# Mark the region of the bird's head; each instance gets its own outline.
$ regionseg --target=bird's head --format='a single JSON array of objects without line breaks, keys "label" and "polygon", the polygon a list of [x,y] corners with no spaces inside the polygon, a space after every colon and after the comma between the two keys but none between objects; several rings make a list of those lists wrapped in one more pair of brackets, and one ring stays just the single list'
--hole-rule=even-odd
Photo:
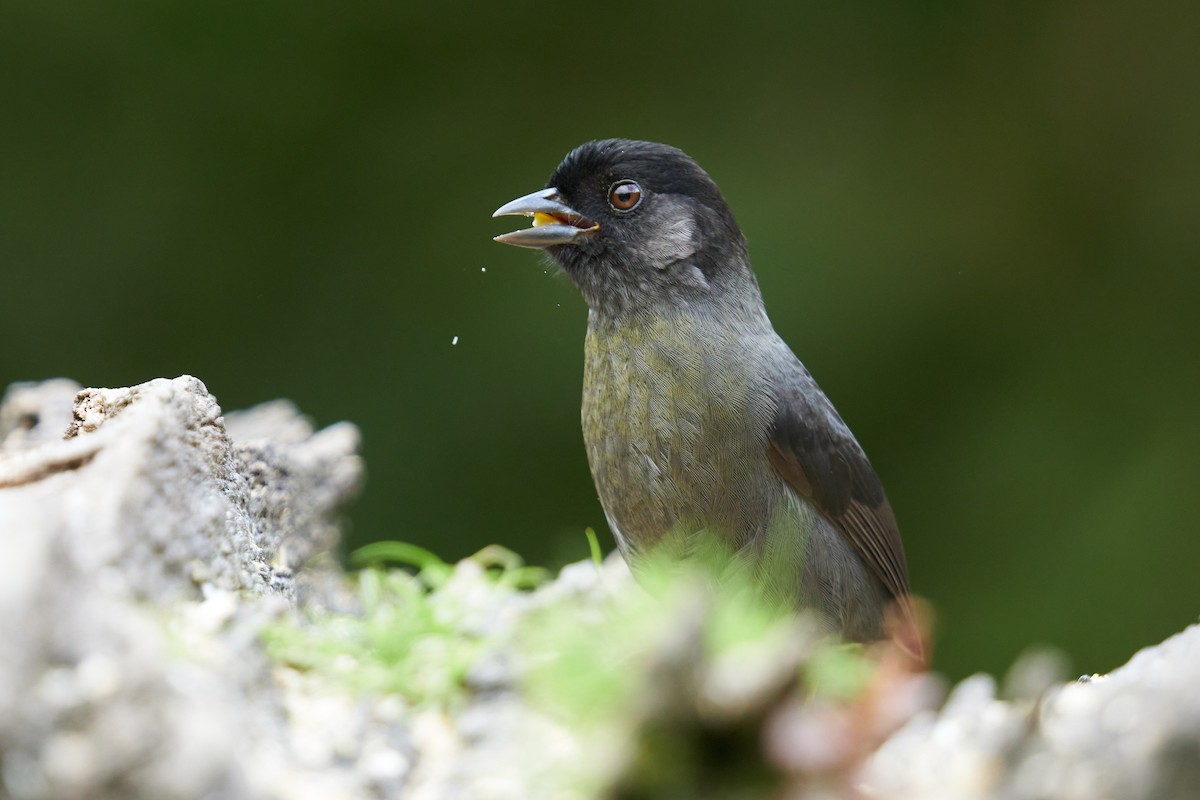
[{"label": "bird's head", "polygon": [[677,148],[651,142],[612,139],[588,142],[569,153],[553,174],[545,188],[500,206],[493,216],[522,215],[533,217],[533,227],[494,237],[498,242],[543,250],[569,275],[594,311],[611,314],[657,308],[676,302],[728,301],[730,292],[759,303],[757,287],[748,263],[744,238],[728,205],[713,180],[691,158]]}]

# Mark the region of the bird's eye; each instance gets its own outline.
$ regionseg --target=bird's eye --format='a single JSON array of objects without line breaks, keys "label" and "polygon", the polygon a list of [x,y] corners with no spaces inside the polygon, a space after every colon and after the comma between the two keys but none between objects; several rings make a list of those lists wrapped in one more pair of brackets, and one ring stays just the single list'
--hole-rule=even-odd
[{"label": "bird's eye", "polygon": [[623,180],[615,183],[609,188],[608,201],[611,207],[618,212],[627,212],[633,209],[640,203],[642,196],[642,189],[637,182],[630,180]]}]

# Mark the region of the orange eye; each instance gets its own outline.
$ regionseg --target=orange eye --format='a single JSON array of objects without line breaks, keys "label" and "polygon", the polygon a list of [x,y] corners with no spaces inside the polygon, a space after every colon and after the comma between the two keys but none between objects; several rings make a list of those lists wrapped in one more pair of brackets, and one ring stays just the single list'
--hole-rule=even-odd
[{"label": "orange eye", "polygon": [[633,209],[640,203],[642,196],[642,191],[639,184],[631,180],[624,180],[614,183],[610,188],[607,200],[613,209],[620,212],[627,212]]}]

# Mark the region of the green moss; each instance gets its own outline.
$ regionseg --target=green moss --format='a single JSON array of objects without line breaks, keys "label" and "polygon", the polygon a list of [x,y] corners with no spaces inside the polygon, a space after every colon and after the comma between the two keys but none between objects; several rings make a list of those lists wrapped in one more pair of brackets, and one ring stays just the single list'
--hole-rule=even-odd
[{"label": "green moss", "polygon": [[579,789],[585,796],[723,798],[771,796],[785,779],[762,751],[763,726],[787,697],[822,695],[838,701],[852,699],[864,688],[876,665],[861,649],[824,637],[815,621],[762,597],[747,570],[730,569],[728,559],[698,543],[682,561],[669,552],[639,562],[639,581],[649,592],[631,585],[599,606],[585,601],[558,605],[528,616],[520,631],[520,650],[527,655],[524,687],[532,708],[561,720],[579,739],[587,761],[572,766]]},{"label": "green moss", "polygon": [[[348,577],[356,586],[362,613],[308,612],[275,624],[263,633],[270,656],[353,694],[398,694],[412,703],[453,710],[470,698],[469,674],[490,653],[513,667],[531,714],[556,720],[588,758],[538,767],[588,797],[749,797],[770,795],[785,779],[761,752],[764,724],[786,699],[820,694],[838,702],[853,702],[876,667],[859,649],[823,638],[815,622],[763,599],[748,571],[732,569],[722,553],[695,546],[682,561],[669,552],[639,562],[639,585],[615,576],[593,560],[598,582],[526,604],[514,596],[542,585],[547,575],[504,548],[489,547],[459,565],[449,565],[428,551],[403,543],[376,543],[354,554],[355,563],[369,565]],[[529,742],[531,754],[542,751],[542,743]],[[603,591],[610,577],[617,591]]]},{"label": "green moss", "polygon": [[[496,646],[504,632],[483,630],[471,623],[464,587],[454,580],[456,569],[422,548],[402,542],[378,542],[353,553],[352,562],[369,565],[347,577],[354,583],[361,606],[360,615],[311,610],[269,626],[262,634],[269,657],[299,670],[314,673],[353,693],[398,694],[417,704],[451,705],[465,690],[467,674],[488,648]],[[541,585],[547,572],[526,566],[513,552],[492,545],[467,560],[479,568],[476,582],[487,592],[515,592]],[[386,565],[400,563],[416,571]]]}]

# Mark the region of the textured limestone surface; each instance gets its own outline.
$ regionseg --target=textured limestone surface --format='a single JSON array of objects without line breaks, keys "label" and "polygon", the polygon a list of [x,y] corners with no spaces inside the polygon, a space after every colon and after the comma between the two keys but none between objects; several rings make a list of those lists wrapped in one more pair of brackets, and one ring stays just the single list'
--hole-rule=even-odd
[{"label": "textured limestone surface", "polygon": [[[226,418],[201,381],[188,376],[120,389],[85,389],[65,380],[11,386],[0,409],[0,630],[0,793],[13,798],[263,796],[253,785],[271,772],[273,746],[253,749],[255,736],[267,744],[279,740],[284,717],[272,712],[271,673],[255,637],[258,625],[294,604],[296,567],[337,543],[337,510],[354,494],[361,479],[357,429],[345,422],[318,432],[288,404],[272,404]],[[247,770],[248,753],[263,757],[262,769]]]},{"label": "textured limestone surface", "polygon": [[1200,625],[1193,625],[1161,643],[1138,652],[1129,662],[1106,676],[1089,676],[1076,682],[1057,684],[1030,701],[999,700],[995,682],[987,675],[976,675],[957,686],[939,711],[920,714],[882,746],[867,769],[868,796],[901,800],[968,800],[992,798],[1003,800],[1074,800],[1156,798],[1175,800],[1200,797]]}]

